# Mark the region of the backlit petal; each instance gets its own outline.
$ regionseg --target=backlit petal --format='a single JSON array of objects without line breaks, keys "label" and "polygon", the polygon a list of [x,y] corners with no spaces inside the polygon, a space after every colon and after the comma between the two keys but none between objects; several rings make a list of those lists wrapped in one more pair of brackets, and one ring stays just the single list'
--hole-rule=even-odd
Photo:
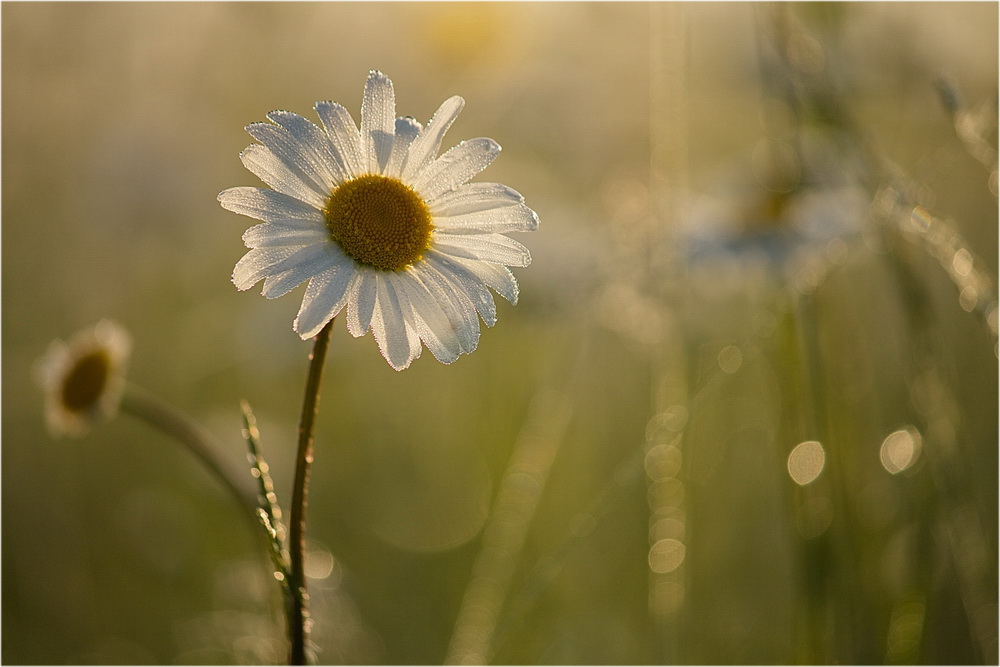
[{"label": "backlit petal", "polygon": [[353,178],[368,173],[367,156],[363,151],[359,131],[350,114],[342,105],[327,101],[320,101],[315,104],[315,108],[323,124],[327,136],[334,153],[339,157],[348,176]]},{"label": "backlit petal", "polygon": [[243,241],[248,248],[256,248],[276,246],[300,246],[323,242],[330,238],[328,229],[323,225],[310,221],[291,220],[283,222],[267,222],[256,225],[248,229],[243,235]]},{"label": "backlit petal", "polygon": [[495,303],[491,293],[482,280],[459,262],[448,256],[432,250],[427,255],[427,265],[435,269],[441,274],[446,275],[456,289],[461,289],[468,297],[488,327],[492,327],[497,320]]},{"label": "backlit petal", "polygon": [[529,251],[520,243],[508,237],[498,234],[457,235],[440,232],[435,232],[433,244],[436,248],[451,255],[476,260],[501,264],[508,266],[523,267],[528,266],[531,260]]},{"label": "backlit petal", "polygon": [[431,162],[438,154],[444,135],[464,107],[464,100],[458,96],[453,96],[444,102],[435,113],[428,124],[414,141],[410,148],[409,155],[403,176],[407,182],[412,182],[420,170]]},{"label": "backlit petal", "polygon": [[265,277],[273,273],[272,268],[294,253],[299,247],[271,247],[260,249],[254,249],[245,254],[237,263],[232,274],[232,280],[237,289],[242,290],[248,289]]},{"label": "backlit petal", "polygon": [[414,177],[413,186],[425,200],[431,200],[451,190],[455,190],[484,169],[499,155],[501,148],[496,142],[488,138],[477,138],[462,142],[438,158]]},{"label": "backlit petal", "polygon": [[455,216],[523,203],[523,196],[515,190],[499,183],[490,183],[477,182],[465,184],[454,190],[449,190],[427,202],[430,210],[436,216]]},{"label": "backlit petal", "polygon": [[312,277],[335,265],[343,263],[333,245],[328,243],[321,243],[303,247],[272,268],[273,273],[265,280],[262,295],[268,298],[276,298],[282,296]]},{"label": "backlit petal", "polygon": [[245,167],[273,189],[311,205],[320,210],[325,205],[325,196],[320,194],[315,188],[307,184],[268,148],[260,144],[252,144],[241,152],[240,157]]},{"label": "backlit petal", "polygon": [[303,340],[313,337],[342,309],[346,300],[345,292],[354,272],[353,264],[343,263],[332,266],[311,279],[304,295],[300,309],[293,323],[293,328]]},{"label": "backlit petal", "polygon": [[341,159],[337,156],[323,131],[310,121],[299,115],[291,112],[278,110],[268,113],[267,118],[284,128],[297,142],[311,166],[322,178],[322,184],[328,188],[334,184],[339,183],[350,177]]},{"label": "backlit petal", "polygon": [[385,175],[394,178],[400,178],[408,157],[410,145],[418,135],[421,129],[420,123],[409,117],[395,119],[395,137],[391,154],[385,170]]},{"label": "backlit petal", "polygon": [[[373,334],[386,361],[396,370],[402,370],[409,366],[416,355],[411,355],[412,347],[407,331],[407,318],[403,311],[404,306],[392,279],[392,272],[378,272],[376,276],[377,282],[377,300],[371,323]],[[409,312],[409,305],[406,301],[405,308]]]},{"label": "backlit petal", "polygon": [[473,233],[495,233],[535,231],[539,223],[536,213],[522,203],[514,206],[509,206],[454,216],[436,216],[433,223],[444,232],[456,234]]},{"label": "backlit petal", "polygon": [[280,160],[290,172],[311,189],[321,194],[329,191],[333,179],[325,175],[318,160],[314,156],[315,151],[307,145],[301,144],[294,135],[283,127],[270,123],[261,122],[248,125],[246,129],[251,136],[265,146],[276,157]]},{"label": "backlit petal", "polygon": [[394,141],[395,117],[395,106],[393,86],[388,77],[377,71],[371,71],[366,82],[361,113],[361,134],[368,159],[368,169],[373,173],[383,173],[391,155]]},{"label": "backlit petal", "polygon": [[365,335],[371,324],[372,314],[375,306],[377,291],[377,282],[374,271],[360,266],[353,280],[349,292],[349,298],[347,316],[347,326],[349,331],[353,336],[358,337]]},{"label": "backlit petal", "polygon": [[323,224],[323,213],[315,207],[291,196],[273,190],[251,187],[234,187],[221,192],[218,196],[221,205],[228,210],[260,220],[268,222],[303,221],[313,221]]},{"label": "backlit petal", "polygon": [[419,336],[437,360],[448,365],[456,360],[463,350],[456,331],[456,324],[449,317],[442,306],[427,290],[424,285],[411,276],[407,279],[400,279],[396,281],[399,289],[405,294],[413,310],[415,325]]}]

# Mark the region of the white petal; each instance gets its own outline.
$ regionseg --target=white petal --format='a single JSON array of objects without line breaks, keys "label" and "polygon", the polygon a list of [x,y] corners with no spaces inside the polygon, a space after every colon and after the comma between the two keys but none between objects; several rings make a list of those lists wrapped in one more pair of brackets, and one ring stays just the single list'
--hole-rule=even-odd
[{"label": "white petal", "polygon": [[418,135],[421,129],[420,123],[409,117],[395,119],[395,137],[391,154],[384,173],[388,177],[399,179],[405,166],[408,155],[408,150],[411,144]]},{"label": "white petal", "polygon": [[346,262],[331,267],[312,278],[305,292],[301,306],[293,324],[293,328],[303,340],[313,337],[342,309],[346,300],[346,289],[354,273],[353,263]]},{"label": "white petal", "polygon": [[246,290],[268,275],[275,273],[272,268],[301,248],[297,247],[275,247],[273,248],[253,249],[244,255],[235,266],[232,276],[232,281],[239,290]]},{"label": "white petal", "polygon": [[266,147],[259,144],[252,144],[241,152],[240,157],[245,167],[273,189],[311,205],[317,209],[321,209],[325,204],[325,195],[321,195],[312,187],[308,185],[279,158]]},{"label": "white petal", "polygon": [[454,190],[449,190],[427,203],[430,210],[435,216],[455,216],[514,205],[525,202],[523,196],[518,192],[507,186],[497,183],[483,183],[478,182],[465,184]]},{"label": "white petal", "polygon": [[417,174],[413,181],[413,188],[418,191],[425,200],[431,200],[450,190],[455,190],[484,169],[499,155],[501,148],[496,142],[488,138],[477,138],[462,142],[448,151]]},{"label": "white petal", "polygon": [[251,187],[235,187],[223,191],[218,195],[218,199],[224,208],[233,212],[268,222],[311,221],[324,223],[322,212],[313,206],[293,197],[274,190]]},{"label": "white petal", "polygon": [[359,267],[349,289],[347,316],[347,326],[349,331],[353,336],[358,337],[365,335],[369,329],[376,300],[377,288],[377,282],[373,270]]},{"label": "white petal", "polygon": [[265,280],[261,294],[269,299],[273,299],[283,296],[307,280],[313,277],[314,273],[310,271],[299,270],[298,267],[280,274],[268,276]]},{"label": "white petal", "polygon": [[395,122],[395,106],[393,86],[389,78],[380,72],[374,70],[369,73],[364,92],[361,113],[361,135],[364,142],[364,147],[369,159],[368,168],[372,173],[383,174],[392,152]]},{"label": "white petal", "polygon": [[300,115],[291,112],[278,110],[268,113],[267,118],[281,126],[298,142],[311,166],[322,177],[322,183],[328,188],[350,178],[348,173],[343,163],[335,153],[325,133],[313,123]]},{"label": "white petal", "polygon": [[448,319],[450,329],[457,339],[460,353],[470,353],[476,349],[480,336],[479,321],[475,306],[463,287],[442,274],[434,267],[425,262],[413,270],[423,287],[436,302]]},{"label": "white petal", "polygon": [[461,289],[470,300],[488,327],[492,327],[497,320],[495,303],[491,293],[480,279],[467,268],[454,259],[443,254],[432,250],[425,255],[426,264],[432,267],[445,276],[457,289]]},{"label": "white petal", "polygon": [[247,247],[252,248],[283,246],[300,246],[323,242],[330,239],[329,232],[325,225],[309,221],[292,220],[283,222],[266,222],[251,227],[243,235],[243,240]]},{"label": "white petal", "polygon": [[498,264],[467,259],[451,255],[448,259],[465,268],[481,281],[506,299],[511,303],[516,305],[519,291],[516,280],[510,270]]},{"label": "white petal", "polygon": [[436,248],[453,256],[501,264],[508,266],[525,267],[530,264],[530,254],[527,248],[515,240],[500,234],[486,234],[466,235],[450,234],[435,230],[432,243]]},{"label": "white petal", "polygon": [[437,156],[444,135],[464,107],[464,100],[458,96],[453,96],[444,102],[435,113],[429,122],[411,146],[403,175],[405,182],[412,182],[417,173]]},{"label": "white petal", "polygon": [[522,203],[517,205],[454,216],[434,217],[434,224],[444,232],[457,234],[468,233],[495,233],[533,231],[537,229],[539,221],[535,212]]},{"label": "white petal", "polygon": [[420,352],[413,354],[412,344],[407,332],[407,319],[403,309],[409,310],[409,302],[403,303],[391,278],[393,272],[379,272],[375,274],[377,285],[377,300],[371,323],[373,333],[382,354],[393,369],[404,370]]},{"label": "white petal", "polygon": [[319,243],[302,248],[272,268],[273,273],[265,281],[262,293],[266,298],[277,298],[289,292],[303,282],[321,273],[333,265],[337,265],[342,263],[336,252],[331,252],[332,248],[327,248],[333,244]]},{"label": "white petal", "polygon": [[246,129],[251,136],[266,147],[294,174],[305,184],[320,194],[327,193],[331,190],[333,181],[323,170],[314,154],[315,150],[306,144],[301,143],[291,132],[281,126],[265,122],[249,124]]},{"label": "white petal", "polygon": [[276,276],[292,269],[304,262],[318,262],[316,272],[333,264],[341,263],[342,252],[333,243],[321,243],[308,246],[296,246],[253,249],[240,260],[234,269],[232,280],[239,290],[244,290],[255,284],[260,280],[269,276]]},{"label": "white petal", "polygon": [[339,156],[349,177],[358,177],[368,172],[367,159],[362,151],[359,131],[350,114],[342,105],[328,101],[320,101],[315,104],[315,108],[324,126],[328,138],[335,154]]},{"label": "white petal", "polygon": [[[409,354],[411,361],[419,357],[422,352],[422,344],[416,328],[415,317],[412,307],[409,303],[408,299],[400,298],[400,304],[406,323],[406,327],[407,341],[409,345]],[[385,272],[394,283],[405,277],[403,273],[389,272]]]},{"label": "white petal", "polygon": [[462,352],[462,345],[457,334],[458,323],[452,320],[438,301],[412,274],[396,274],[398,288],[405,294],[413,310],[415,323],[418,334],[438,361],[447,364],[454,362]]}]

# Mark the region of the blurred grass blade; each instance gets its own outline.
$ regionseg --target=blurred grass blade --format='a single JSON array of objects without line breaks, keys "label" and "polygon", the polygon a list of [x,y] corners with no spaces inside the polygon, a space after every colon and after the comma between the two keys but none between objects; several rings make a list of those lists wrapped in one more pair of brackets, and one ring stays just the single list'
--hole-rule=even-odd
[{"label": "blurred grass blade", "polygon": [[553,461],[563,441],[572,413],[572,405],[568,399],[568,391],[561,394],[543,390],[535,398],[531,413],[518,439],[506,471],[489,521],[484,529],[483,547],[473,567],[473,576],[465,592],[446,657],[446,664],[486,664],[492,656],[494,639],[503,606]]},{"label": "blurred grass blade", "polygon": [[252,466],[251,472],[259,485],[257,516],[264,529],[272,561],[277,569],[276,576],[282,583],[287,592],[288,585],[288,557],[285,545],[286,530],[281,518],[281,512],[269,473],[269,467],[260,453],[260,437],[255,418],[248,403],[244,399],[241,403],[243,419],[243,435],[248,447],[248,459]]}]

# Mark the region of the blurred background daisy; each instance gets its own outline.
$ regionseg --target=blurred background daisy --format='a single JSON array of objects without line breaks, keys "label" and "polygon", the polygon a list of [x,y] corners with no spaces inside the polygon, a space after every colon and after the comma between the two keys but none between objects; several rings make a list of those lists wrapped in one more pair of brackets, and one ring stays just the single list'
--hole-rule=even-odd
[{"label": "blurred background daisy", "polygon": [[[128,377],[197,417],[243,461],[239,400],[253,404],[280,499],[290,486],[295,430],[309,346],[290,329],[305,287],[272,302],[234,290],[229,279],[247,222],[219,208],[216,194],[248,178],[236,155],[248,143],[243,128],[270,109],[308,110],[317,98],[338,100],[359,118],[359,83],[372,68],[391,74],[402,112],[424,120],[451,94],[467,100],[448,137],[490,136],[505,148],[487,176],[521,193],[545,224],[529,238],[533,266],[518,273],[520,304],[496,300],[501,327],[483,329],[477,352],[448,366],[422,360],[400,375],[340,326],[334,331],[322,401],[310,498],[310,586],[320,662],[419,664],[478,657],[501,663],[997,662],[997,5],[990,3],[643,4],[572,3],[9,3],[2,5],[3,189],[2,660],[9,663],[271,663],[285,656],[280,598],[261,549],[214,480],[172,442],[129,420],[112,420],[75,442],[49,438],[31,372],[51,341],[107,317],[128,328],[133,342]],[[480,554],[485,535],[498,540],[504,563]]]}]

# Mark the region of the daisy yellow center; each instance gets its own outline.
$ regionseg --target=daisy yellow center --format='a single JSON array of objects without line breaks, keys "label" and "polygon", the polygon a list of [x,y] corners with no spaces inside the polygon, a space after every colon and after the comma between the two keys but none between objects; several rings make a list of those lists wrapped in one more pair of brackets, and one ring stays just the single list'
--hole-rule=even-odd
[{"label": "daisy yellow center", "polygon": [[104,391],[110,374],[110,359],[104,350],[96,350],[85,355],[78,359],[67,375],[62,385],[61,396],[63,405],[68,411],[77,412],[87,410],[95,405]]},{"label": "daisy yellow center", "polygon": [[365,175],[339,185],[331,194],[324,212],[326,222],[332,237],[350,257],[358,262],[378,269],[399,271],[416,262],[429,247],[433,227],[428,207],[418,194],[399,180],[379,175]]}]

